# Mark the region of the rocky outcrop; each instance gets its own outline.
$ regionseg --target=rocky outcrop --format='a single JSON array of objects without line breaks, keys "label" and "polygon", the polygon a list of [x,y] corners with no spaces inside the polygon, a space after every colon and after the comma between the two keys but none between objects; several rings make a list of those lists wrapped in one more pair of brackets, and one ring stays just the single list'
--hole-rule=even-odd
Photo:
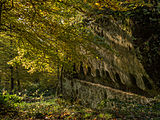
[{"label": "rocky outcrop", "polygon": [[64,97],[74,100],[79,100],[82,104],[87,105],[92,108],[97,108],[99,104],[103,101],[107,99],[117,99],[121,101],[132,102],[144,104],[148,103],[153,99],[148,97],[153,97],[160,94],[160,90],[160,63],[159,65],[160,57],[160,50],[159,52],[160,39],[159,22],[150,21],[150,17],[156,17],[152,14],[152,10],[147,12],[146,16],[143,15],[143,11],[139,10],[133,10],[139,12],[133,16],[129,18],[123,18],[128,25],[124,25],[123,20],[119,19],[114,19],[112,15],[112,17],[106,17],[105,15],[95,21],[90,23],[89,26],[94,34],[95,38],[92,45],[97,57],[93,58],[89,58],[81,62],[79,66],[74,65],[74,75],[68,79],[64,78],[61,84],[61,90]]},{"label": "rocky outcrop", "polygon": [[[122,20],[115,20],[111,18],[102,16],[104,17],[98,19],[90,24],[91,29],[95,35],[94,46],[95,44],[95,50],[98,56],[97,58],[93,59],[88,58],[88,61],[84,61],[81,65],[79,71],[79,79],[85,80],[90,82],[97,83],[119,89],[151,97],[159,94],[159,74],[160,74],[158,61],[159,61],[160,56],[158,52],[158,47],[160,40],[158,43],[158,37],[154,38],[154,30],[147,29],[151,24],[147,24],[147,21],[145,21],[145,27],[143,27],[141,22],[137,22],[135,18],[126,20],[131,26],[127,27],[123,25]],[[152,53],[156,49],[158,53]],[[147,48],[146,42],[150,44]],[[157,40],[158,44],[154,44]],[[146,49],[150,49],[147,52]],[[153,37],[155,42],[153,42]],[[153,69],[154,73],[151,71]],[[147,54],[150,53],[150,57],[149,54]],[[138,18],[141,19],[143,18]],[[154,29],[156,28],[151,28]]]},{"label": "rocky outcrop", "polygon": [[[122,15],[121,18],[116,17],[112,16],[103,15],[95,20],[90,22],[89,26],[95,36],[95,38],[92,45],[96,56],[95,58],[88,58],[88,60],[84,60],[74,71],[76,74],[74,78],[81,80],[84,80],[90,82],[99,84],[128,92],[130,92],[149,97],[154,97],[160,93],[160,63],[159,65],[160,57],[160,48],[159,50],[160,42],[160,24],[158,20],[156,9],[151,8],[142,8],[137,8],[136,10],[130,11],[131,16],[127,17]],[[156,19],[158,21],[152,21]]]}]

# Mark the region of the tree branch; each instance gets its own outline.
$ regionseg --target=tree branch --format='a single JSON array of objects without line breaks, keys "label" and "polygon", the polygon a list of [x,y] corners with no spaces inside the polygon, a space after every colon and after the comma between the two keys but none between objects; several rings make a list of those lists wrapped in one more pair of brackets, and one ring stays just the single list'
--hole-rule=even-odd
[{"label": "tree branch", "polygon": [[[12,0],[12,6],[9,8],[5,8],[2,10],[8,11],[12,10],[14,7],[14,0]],[[4,4],[5,4],[5,3],[4,2]]]},{"label": "tree branch", "polygon": [[67,6],[72,7],[78,11],[86,14],[86,13],[82,8],[74,6],[70,4],[67,4],[66,2],[58,0],[57,2],[62,3]]}]

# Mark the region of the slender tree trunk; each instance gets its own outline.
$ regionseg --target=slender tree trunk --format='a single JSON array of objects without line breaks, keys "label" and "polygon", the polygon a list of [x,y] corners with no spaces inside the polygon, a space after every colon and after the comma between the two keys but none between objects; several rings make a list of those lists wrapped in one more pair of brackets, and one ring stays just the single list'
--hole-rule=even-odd
[{"label": "slender tree trunk", "polygon": [[61,89],[60,91],[61,87],[60,83],[61,85],[60,81],[59,77],[60,78],[59,65],[58,63],[57,68],[57,75],[58,83],[56,87],[56,95],[59,96],[57,95],[61,94]]},{"label": "slender tree trunk", "polygon": [[62,65],[61,72],[60,81],[60,85],[61,93],[63,93],[63,67]]},{"label": "slender tree trunk", "polygon": [[3,5],[0,1],[0,25],[1,27],[1,23],[2,13],[2,5]]},{"label": "slender tree trunk", "polygon": [[[14,70],[13,66],[10,66],[11,77],[10,81],[11,79],[11,92],[14,88]],[[10,41],[10,47],[12,51],[13,49],[13,43],[11,39]],[[13,53],[11,51],[10,59],[13,59]],[[11,24],[10,26],[10,33],[11,31]],[[10,37],[11,37],[11,36],[10,35]]]},{"label": "slender tree trunk", "polygon": [[57,78],[59,82],[60,77],[59,64],[57,66]]},{"label": "slender tree trunk", "polygon": [[10,68],[11,76],[11,80],[10,78],[11,82],[11,92],[14,88],[14,76],[13,78],[14,70],[12,66]]},{"label": "slender tree trunk", "polygon": [[17,79],[18,91],[20,91],[21,86],[20,85],[20,81],[21,80]]},{"label": "slender tree trunk", "polygon": [[0,87],[1,85],[1,76],[0,78]]},{"label": "slender tree trunk", "polygon": [[17,81],[18,91],[20,91],[21,85],[20,87],[20,82],[18,70],[18,66],[16,66],[16,75]]}]

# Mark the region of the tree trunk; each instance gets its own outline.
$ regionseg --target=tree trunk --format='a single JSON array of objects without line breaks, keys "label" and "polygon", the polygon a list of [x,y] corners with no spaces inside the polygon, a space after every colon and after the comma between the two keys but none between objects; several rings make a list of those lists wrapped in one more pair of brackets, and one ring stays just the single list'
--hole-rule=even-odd
[{"label": "tree trunk", "polygon": [[[13,66],[10,66],[11,77],[10,81],[11,79],[11,92],[14,88],[14,70]],[[11,39],[10,41],[10,45],[11,51],[13,48],[13,43]],[[11,52],[10,59],[13,59],[13,54]],[[11,24],[10,26],[10,33],[11,31]],[[11,37],[11,36],[10,35],[10,37]]]},{"label": "tree trunk", "polygon": [[2,11],[2,5],[3,5],[0,1],[0,25],[1,27],[1,23]]},{"label": "tree trunk", "polygon": [[61,93],[63,93],[63,67],[62,65],[61,72],[60,81],[60,85]]},{"label": "tree trunk", "polygon": [[0,78],[0,87],[1,85],[1,76]]},{"label": "tree trunk", "polygon": [[20,81],[21,80],[17,79],[18,91],[20,91],[21,86],[20,85]]},{"label": "tree trunk", "polygon": [[18,91],[20,91],[21,85],[20,87],[20,82],[18,70],[18,66],[16,66],[16,75],[17,81]]},{"label": "tree trunk", "polygon": [[13,78],[14,71],[12,66],[10,67],[11,75],[11,80],[10,78],[11,82],[11,92],[14,88],[14,76]]}]

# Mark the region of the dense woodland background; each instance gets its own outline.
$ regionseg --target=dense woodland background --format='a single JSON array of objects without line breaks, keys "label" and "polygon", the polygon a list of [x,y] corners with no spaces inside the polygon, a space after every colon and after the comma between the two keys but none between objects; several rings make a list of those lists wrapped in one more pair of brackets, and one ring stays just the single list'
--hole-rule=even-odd
[{"label": "dense woodland background", "polygon": [[[101,60],[104,60],[95,50],[95,46],[101,45],[115,54],[117,53],[110,46],[103,42],[103,35],[93,33],[90,26],[92,23],[105,17],[115,21],[121,20],[123,25],[123,30],[132,35],[135,49],[140,48],[137,52],[137,56],[144,66],[148,74],[153,78],[158,91],[160,87],[160,82],[159,71],[160,67],[159,63],[160,57],[160,8],[160,2],[157,0],[0,0],[0,118],[3,119],[58,119],[115,119],[119,118],[134,119],[143,119],[160,118],[160,113],[157,111],[160,109],[159,96],[154,96],[153,101],[147,105],[143,105],[132,103],[124,103],[117,100],[109,100],[115,102],[117,106],[111,110],[101,111],[106,101],[102,101],[100,107],[94,110],[89,108],[84,107],[77,101],[65,101],[61,99],[63,96],[58,90],[63,78],[66,77],[70,79],[75,76],[75,69],[80,69],[83,61],[94,58]],[[126,114],[127,109],[130,109],[130,112]],[[142,32],[145,28],[146,32]]]}]

